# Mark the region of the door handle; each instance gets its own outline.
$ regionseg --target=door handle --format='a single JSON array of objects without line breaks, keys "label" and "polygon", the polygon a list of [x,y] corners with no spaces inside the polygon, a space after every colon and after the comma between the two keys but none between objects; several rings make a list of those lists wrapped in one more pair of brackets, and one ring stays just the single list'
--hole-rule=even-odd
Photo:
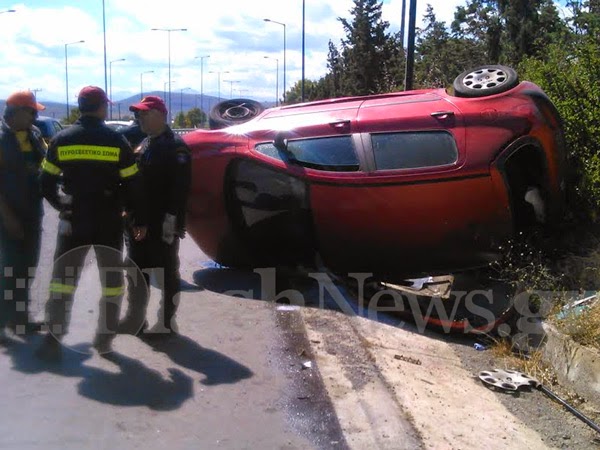
[{"label": "door handle", "polygon": [[350,125],[351,121],[349,120],[336,120],[338,121],[330,122],[329,124],[331,127],[339,129],[348,127]]},{"label": "door handle", "polygon": [[454,111],[438,111],[436,112],[432,112],[430,115],[435,118],[444,119],[454,116]]}]

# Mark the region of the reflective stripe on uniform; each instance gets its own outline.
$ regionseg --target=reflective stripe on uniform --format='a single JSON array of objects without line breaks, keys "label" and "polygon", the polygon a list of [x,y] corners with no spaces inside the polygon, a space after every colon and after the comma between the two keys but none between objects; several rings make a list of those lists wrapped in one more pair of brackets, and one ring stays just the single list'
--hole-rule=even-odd
[{"label": "reflective stripe on uniform", "polygon": [[121,178],[126,178],[134,175],[138,172],[138,168],[137,164],[134,164],[124,169],[120,170],[120,174]]},{"label": "reflective stripe on uniform", "polygon": [[55,165],[51,163],[46,159],[44,158],[41,165],[41,169],[46,172],[52,175],[58,175],[61,173],[61,169]]},{"label": "reflective stripe on uniform", "polygon": [[65,294],[72,294],[75,292],[76,286],[72,285],[69,285],[56,282],[51,282],[49,288],[49,289],[51,293]]},{"label": "reflective stripe on uniform", "polygon": [[123,286],[119,286],[121,287],[111,287],[113,288],[106,287],[102,289],[102,295],[106,297],[111,297],[123,295],[125,291],[125,287]]},{"label": "reflective stripe on uniform", "polygon": [[58,146],[58,160],[61,161],[88,160],[108,162],[118,162],[120,157],[120,148],[116,147],[77,144],[77,145]]}]

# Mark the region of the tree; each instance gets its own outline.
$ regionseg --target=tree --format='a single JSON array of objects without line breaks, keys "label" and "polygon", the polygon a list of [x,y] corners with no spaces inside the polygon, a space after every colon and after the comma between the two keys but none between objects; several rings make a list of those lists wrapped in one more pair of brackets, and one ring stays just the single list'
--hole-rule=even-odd
[{"label": "tree", "polygon": [[186,122],[192,127],[198,127],[202,124],[206,122],[206,114],[198,108],[193,108],[187,112]]},{"label": "tree", "polygon": [[483,47],[487,63],[503,63],[516,66],[524,57],[535,56],[544,52],[546,47],[564,34],[565,27],[552,0],[469,0],[466,6],[457,7],[452,25],[452,31],[456,37],[470,40],[474,45]]},{"label": "tree", "polygon": [[342,53],[344,71],[342,78],[341,89],[344,95],[366,95],[380,92],[384,83],[384,74],[381,68],[385,66],[385,56],[386,42],[388,37],[386,33],[389,23],[381,19],[382,11],[382,2],[375,0],[354,0],[354,6],[351,11],[353,17],[352,21],[342,18],[337,18],[342,24],[346,33],[346,38],[342,40]]},{"label": "tree", "polygon": [[178,112],[174,120],[174,127],[179,128],[188,128],[189,126],[188,122],[187,122],[185,114],[182,112]]},{"label": "tree", "polygon": [[416,85],[429,88],[446,86],[451,85],[455,77],[467,68],[486,63],[484,47],[473,44],[474,39],[470,37],[457,37],[451,35],[445,23],[437,20],[432,6],[428,5],[426,14],[424,18],[425,25],[423,29],[418,30],[416,50],[415,77]]},{"label": "tree", "polygon": [[64,124],[72,124],[79,119],[80,115],[80,112],[78,108],[72,108],[70,111],[69,117],[65,118],[63,118],[61,122]]},{"label": "tree", "polygon": [[481,56],[489,63],[494,64],[500,62],[502,47],[501,48],[502,24],[501,18],[494,4],[485,0],[469,0],[466,6],[461,6],[457,7],[451,27],[454,36],[469,43],[473,46],[473,54],[478,56],[477,61],[482,60]]},{"label": "tree", "polygon": [[571,202],[572,210],[578,216],[586,216],[598,219],[598,210],[600,206],[600,121],[600,97],[597,87],[600,83],[600,51],[594,36],[588,36],[570,45],[556,43],[548,47],[543,58],[525,58],[519,68],[519,72],[523,77],[536,83],[544,90],[557,108],[563,119],[570,172],[566,184]]},{"label": "tree", "polygon": [[[305,80],[305,101],[311,101],[323,98],[318,95],[320,90],[323,91],[323,89],[319,89],[319,85],[324,85],[325,83],[324,77],[319,80],[320,81]],[[293,104],[302,102],[301,98],[302,88],[301,81],[297,81],[290,89],[286,94],[286,104]]]}]

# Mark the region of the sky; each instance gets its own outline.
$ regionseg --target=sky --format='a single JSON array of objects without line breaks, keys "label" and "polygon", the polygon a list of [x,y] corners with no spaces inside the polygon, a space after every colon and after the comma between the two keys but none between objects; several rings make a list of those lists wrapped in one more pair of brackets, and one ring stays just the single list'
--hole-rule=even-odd
[{"label": "sky", "polygon": [[[277,94],[282,98],[284,79],[284,29],[286,37],[285,76],[288,89],[301,79],[302,55],[302,0],[222,0],[215,2],[184,0],[105,0],[106,32],[106,87],[113,101],[149,91],[163,91],[168,88],[170,51],[172,96],[181,92],[212,95],[224,99],[232,97],[248,97],[263,101],[274,101]],[[39,101],[67,101],[66,78],[68,73],[69,101],[75,103],[78,90],[87,85],[105,86],[103,0],[33,0],[16,3],[0,1],[0,12],[14,8],[14,13],[0,13],[0,28],[3,38],[0,47],[0,98],[4,99],[13,91],[21,89],[35,90]],[[329,40],[338,46],[345,33],[338,17],[351,19],[352,0],[305,0],[305,79],[318,79],[327,73],[326,61]],[[383,0],[383,19],[390,23],[389,32],[397,32],[400,28],[402,0]],[[456,6],[464,4],[464,0],[430,0],[438,19],[450,23]],[[427,3],[419,0],[417,12],[417,27],[421,22]],[[152,31],[151,28],[174,29],[184,28],[188,31]],[[284,24],[264,22],[265,17]],[[65,48],[68,63],[65,68]]]}]

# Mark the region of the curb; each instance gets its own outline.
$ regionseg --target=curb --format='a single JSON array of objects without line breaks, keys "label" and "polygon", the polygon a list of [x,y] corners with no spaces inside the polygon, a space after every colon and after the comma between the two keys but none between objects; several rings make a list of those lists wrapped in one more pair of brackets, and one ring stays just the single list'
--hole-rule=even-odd
[{"label": "curb", "polygon": [[553,367],[560,383],[570,387],[578,394],[594,405],[600,407],[600,352],[576,343],[567,336],[561,333],[552,325],[544,322],[543,327],[546,334],[546,342],[542,349],[543,360]]}]

